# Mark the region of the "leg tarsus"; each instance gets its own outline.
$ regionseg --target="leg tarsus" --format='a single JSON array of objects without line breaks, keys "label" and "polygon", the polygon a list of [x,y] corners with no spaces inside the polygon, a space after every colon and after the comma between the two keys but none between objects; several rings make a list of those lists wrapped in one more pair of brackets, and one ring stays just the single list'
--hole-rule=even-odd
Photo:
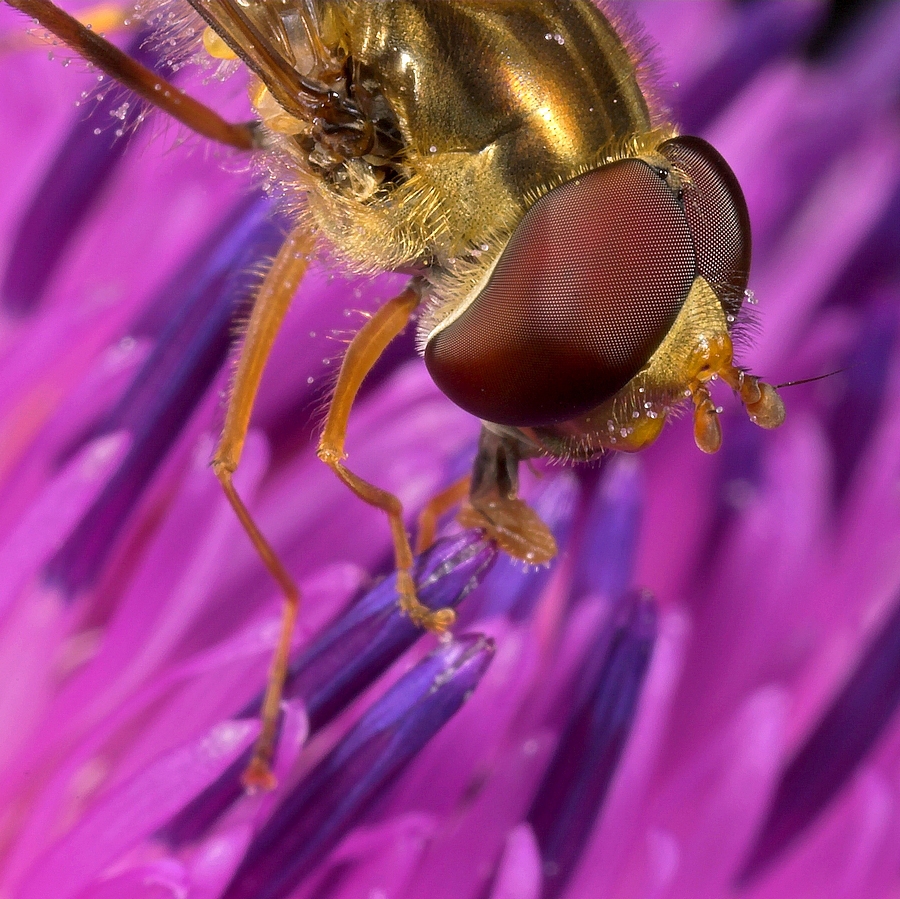
[{"label": "leg tarsus", "polygon": [[400,608],[410,619],[414,624],[421,628],[437,634],[446,633],[456,620],[456,612],[450,608],[444,608],[433,610],[426,606],[418,599],[413,579],[410,570],[397,570],[397,583]]},{"label": "leg tarsus", "polygon": [[499,548],[511,556],[531,564],[544,564],[553,559],[558,551],[555,539],[547,526],[525,502],[517,497],[518,485],[518,467],[522,458],[529,458],[533,455],[514,431],[494,429],[483,425],[472,475],[470,497],[456,518],[465,527],[482,529]]},{"label": "leg tarsus", "polygon": [[483,529],[486,534],[502,551],[515,558],[534,565],[549,563],[557,554],[558,548],[552,533],[535,511],[522,500],[516,497],[503,497],[498,493],[473,497],[461,510],[457,518],[462,527]]},{"label": "leg tarsus", "polygon": [[732,365],[721,372],[722,377],[737,393],[745,407],[752,422],[765,429],[775,429],[784,423],[786,413],[784,405],[775,387]]},{"label": "leg tarsus", "polygon": [[746,408],[752,422],[765,429],[774,429],[780,427],[785,420],[786,412],[784,404],[775,387],[765,382],[758,382],[758,387],[760,394],[759,400],[753,403],[747,403]]}]

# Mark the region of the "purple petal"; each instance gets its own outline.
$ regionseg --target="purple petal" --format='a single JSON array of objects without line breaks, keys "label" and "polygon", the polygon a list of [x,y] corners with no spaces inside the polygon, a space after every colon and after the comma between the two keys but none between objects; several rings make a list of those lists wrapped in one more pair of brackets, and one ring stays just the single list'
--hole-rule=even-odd
[{"label": "purple petal", "polygon": [[179,276],[191,286],[182,295],[178,314],[169,322],[144,367],[116,409],[110,415],[104,429],[130,428],[135,436],[131,449],[111,482],[71,538],[48,565],[47,578],[70,595],[80,592],[96,577],[124,523],[144,489],[214,377],[225,360],[237,307],[251,296],[255,279],[249,269],[277,249],[282,239],[280,230],[271,220],[268,202],[258,199],[241,209],[233,221],[202,249]]},{"label": "purple petal", "polygon": [[[129,144],[123,136],[128,108],[137,105],[119,90],[109,90],[92,106],[88,115],[79,113],[54,159],[50,162],[29,206],[22,214],[19,226],[13,238],[10,259],[0,290],[0,297],[7,309],[15,315],[28,314],[38,304],[47,285],[59,267],[70,241],[89,214],[98,197],[110,182]],[[131,40],[126,52],[143,64],[153,67],[156,61],[153,54],[142,49],[147,35],[143,32]]]},{"label": "purple petal", "polygon": [[[414,642],[422,636],[422,632],[399,610],[395,574],[379,585],[318,637],[315,642],[291,667],[284,695],[303,697],[313,730],[321,728],[368,686]],[[496,558],[496,550],[472,532],[438,543],[417,560],[414,575],[420,601],[430,608],[456,607],[483,578]]]},{"label": "purple petal", "polygon": [[528,815],[540,846],[546,894],[549,898],[560,894],[573,870],[601,808],[629,733],[655,638],[656,628],[655,606],[648,597],[636,597],[625,606],[605,657],[592,664],[586,675],[590,681],[561,736],[557,752],[539,789]]},{"label": "purple petal", "polygon": [[761,71],[780,57],[800,48],[824,13],[822,5],[812,0],[797,0],[788,4],[778,0],[767,0],[738,7],[737,12],[717,40],[713,52],[703,54],[704,70],[686,81],[673,72],[683,88],[672,93],[676,116],[685,133],[700,133],[706,124],[735,97],[738,92]]},{"label": "purple petal", "polygon": [[[291,664],[284,692],[285,699],[298,698],[303,701],[312,733],[320,730],[367,688],[424,633],[399,610],[396,577],[392,576],[362,598],[319,635],[303,654]],[[420,600],[431,608],[455,607],[470,592],[493,562],[496,552],[474,533],[470,532],[457,538],[441,541],[417,560],[415,576]],[[241,796],[240,775],[250,758],[244,756],[161,831],[160,837],[172,845],[194,841]],[[252,717],[257,714],[261,700],[259,696],[246,706],[240,716]]]},{"label": "purple petal", "polygon": [[623,454],[609,458],[582,526],[582,544],[579,549],[578,565],[573,576],[575,598],[585,594],[599,595],[613,601],[632,585],[633,571],[643,511],[644,481],[641,462],[635,457]]},{"label": "purple petal", "polygon": [[228,899],[273,899],[285,896],[362,815],[396,775],[458,709],[473,690],[490,662],[494,644],[482,637],[469,636],[443,645],[414,668],[369,710],[349,734],[289,796],[253,842],[238,873],[224,895]]},{"label": "purple petal", "polygon": [[202,740],[160,759],[132,780],[114,790],[85,815],[73,829],[38,860],[24,880],[17,895],[24,899],[45,899],[48,895],[64,899],[76,894],[101,872],[104,867],[153,831],[201,785],[216,777],[253,738],[256,726],[251,723],[227,723],[216,728]]},{"label": "purple petal", "polygon": [[899,606],[888,618],[844,685],[809,736],[793,756],[782,775],[767,815],[740,875],[742,882],[752,881],[795,841],[850,779],[852,774],[891,721],[900,701],[900,613]]},{"label": "purple petal", "polygon": [[667,748],[665,738],[672,711],[672,703],[691,633],[689,621],[682,612],[671,611],[661,615],[652,659],[645,680],[636,716],[625,752],[614,776],[603,810],[566,893],[567,899],[589,899],[597,894],[616,895],[619,891],[618,882],[625,866],[629,847],[645,838],[647,797],[652,791],[662,754]]}]

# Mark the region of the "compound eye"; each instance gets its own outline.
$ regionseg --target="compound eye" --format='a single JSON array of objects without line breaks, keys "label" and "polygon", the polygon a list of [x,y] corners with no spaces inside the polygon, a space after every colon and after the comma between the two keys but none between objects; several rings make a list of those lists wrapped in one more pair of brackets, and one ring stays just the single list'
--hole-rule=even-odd
[{"label": "compound eye", "polygon": [[697,270],[692,239],[681,203],[660,172],[638,159],[614,162],[555,188],[532,206],[514,233],[483,290],[467,307],[427,341],[425,361],[438,387],[459,406],[486,421],[521,427],[543,426],[571,419],[596,407],[620,390],[646,363],[670,329],[687,296]]},{"label": "compound eye", "polygon": [[699,274],[705,277],[716,292],[726,313],[735,317],[741,307],[748,280],[751,251],[750,223],[746,202],[735,175],[719,152],[700,137],[683,136],[667,141],[660,146],[658,152],[672,162],[673,168],[686,179],[683,194],[684,210],[694,242]]}]

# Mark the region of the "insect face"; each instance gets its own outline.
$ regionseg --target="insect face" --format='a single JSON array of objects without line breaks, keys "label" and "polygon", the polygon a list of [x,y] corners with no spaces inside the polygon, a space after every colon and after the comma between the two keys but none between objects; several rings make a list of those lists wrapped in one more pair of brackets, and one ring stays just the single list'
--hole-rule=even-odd
[{"label": "insect face", "polygon": [[668,410],[709,372],[730,365],[730,330],[740,309],[749,269],[750,239],[748,212],[735,177],[721,157],[706,141],[689,137],[667,140],[650,157],[612,162],[548,192],[528,211],[481,290],[459,314],[429,335],[425,356],[434,379],[452,399],[487,422],[517,427],[556,454],[588,455],[605,448],[640,449],[658,434]]}]

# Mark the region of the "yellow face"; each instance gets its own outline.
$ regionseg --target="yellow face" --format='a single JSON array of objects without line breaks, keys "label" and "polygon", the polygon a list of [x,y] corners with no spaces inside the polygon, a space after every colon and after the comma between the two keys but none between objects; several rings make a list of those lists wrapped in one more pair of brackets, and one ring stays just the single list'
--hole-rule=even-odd
[{"label": "yellow face", "polygon": [[639,76],[641,60],[591,0],[296,0],[291,4],[239,4],[234,0],[191,0],[214,31],[206,46],[225,45],[244,60],[258,79],[251,94],[287,179],[296,187],[296,210],[343,264],[362,273],[395,268],[424,276],[429,286],[419,321],[420,346],[437,385],[460,406],[539,453],[585,459],[607,448],[635,451],[654,441],[673,406],[693,400],[697,443],[707,453],[717,450],[721,437],[707,383],[719,376],[738,391],[757,424],[775,428],[785,414],[776,393],[733,364],[730,334],[739,317],[751,259],[749,224],[741,190],[724,160],[702,140],[682,137],[653,110]]}]

